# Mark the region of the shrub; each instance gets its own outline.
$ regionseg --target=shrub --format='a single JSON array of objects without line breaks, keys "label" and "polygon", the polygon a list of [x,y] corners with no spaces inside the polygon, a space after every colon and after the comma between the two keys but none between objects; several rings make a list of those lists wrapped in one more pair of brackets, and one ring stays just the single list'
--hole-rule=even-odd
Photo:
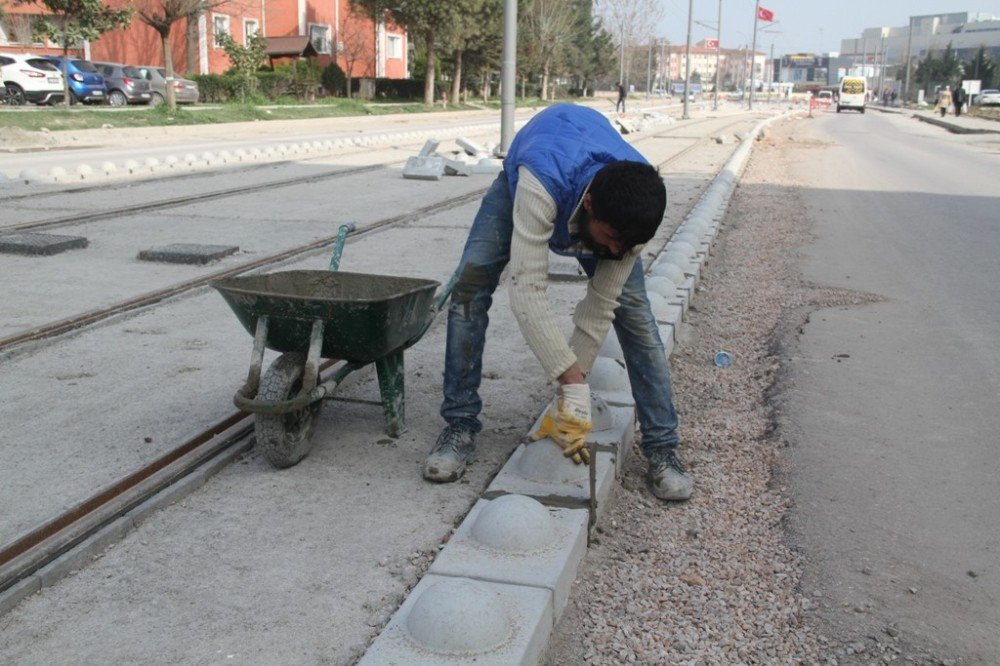
[{"label": "shrub", "polygon": [[321,75],[321,81],[324,88],[331,94],[337,96],[343,96],[346,85],[346,75],[336,62],[332,62],[324,68]]}]

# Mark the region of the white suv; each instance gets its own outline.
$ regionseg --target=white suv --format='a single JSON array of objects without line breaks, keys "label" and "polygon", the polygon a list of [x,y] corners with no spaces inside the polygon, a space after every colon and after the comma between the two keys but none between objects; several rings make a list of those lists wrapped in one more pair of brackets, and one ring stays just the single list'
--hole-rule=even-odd
[{"label": "white suv", "polygon": [[63,76],[56,66],[46,59],[28,54],[0,53],[0,71],[2,71],[2,80],[7,92],[7,105],[22,105],[29,101],[38,104],[54,104],[64,99]]}]

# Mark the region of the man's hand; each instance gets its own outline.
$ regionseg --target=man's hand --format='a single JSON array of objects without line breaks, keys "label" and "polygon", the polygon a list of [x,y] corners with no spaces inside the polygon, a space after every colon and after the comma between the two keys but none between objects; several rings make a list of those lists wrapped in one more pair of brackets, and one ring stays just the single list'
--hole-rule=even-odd
[{"label": "man's hand", "polygon": [[561,447],[565,456],[570,458],[577,464],[590,464],[590,453],[585,442],[592,428],[590,405],[590,392],[589,385],[585,383],[562,384],[556,396],[541,421],[539,428],[531,434],[532,440],[537,440],[548,437]]}]

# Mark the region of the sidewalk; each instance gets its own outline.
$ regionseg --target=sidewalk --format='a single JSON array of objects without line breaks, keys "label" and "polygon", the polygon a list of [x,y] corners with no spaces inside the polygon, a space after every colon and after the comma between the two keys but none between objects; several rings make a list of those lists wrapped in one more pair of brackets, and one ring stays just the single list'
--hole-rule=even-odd
[{"label": "sidewalk", "polygon": [[966,115],[957,117],[950,113],[942,118],[936,110],[920,110],[884,107],[871,105],[867,108],[883,112],[902,114],[908,114],[917,120],[942,127],[953,133],[960,134],[977,134],[1000,133],[1000,122]]}]

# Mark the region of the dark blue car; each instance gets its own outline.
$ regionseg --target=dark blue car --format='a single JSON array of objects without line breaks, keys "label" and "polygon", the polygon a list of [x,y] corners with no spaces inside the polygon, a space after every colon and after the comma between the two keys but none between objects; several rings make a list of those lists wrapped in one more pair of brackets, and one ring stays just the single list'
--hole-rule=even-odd
[{"label": "dark blue car", "polygon": [[86,103],[105,103],[107,92],[104,78],[92,63],[86,60],[72,57],[68,58],[68,69],[64,69],[63,56],[45,56],[62,72],[66,73],[71,96],[70,101],[74,104],[79,102]]}]

